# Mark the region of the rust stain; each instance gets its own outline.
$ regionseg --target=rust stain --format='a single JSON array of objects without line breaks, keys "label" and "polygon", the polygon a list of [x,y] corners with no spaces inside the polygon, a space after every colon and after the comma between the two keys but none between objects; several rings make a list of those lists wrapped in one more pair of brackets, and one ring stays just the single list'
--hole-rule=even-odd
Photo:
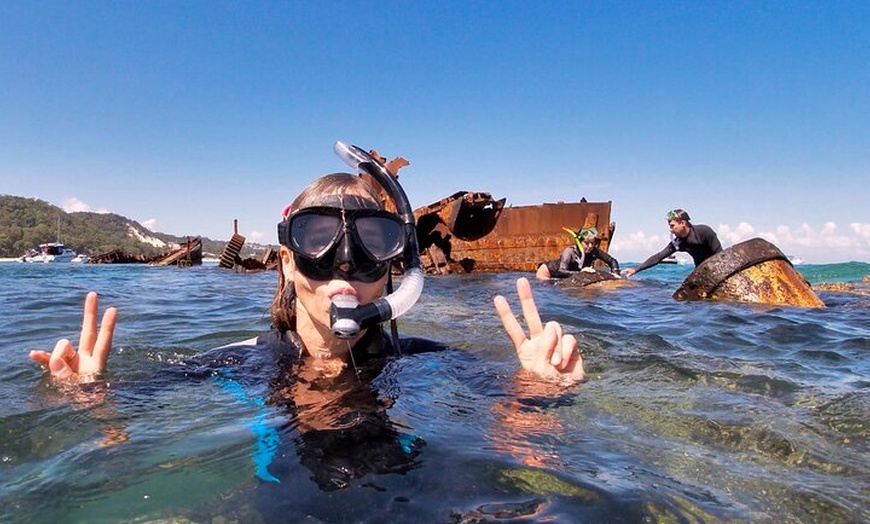
[{"label": "rust stain", "polygon": [[740,301],[774,305],[783,304],[804,307],[825,307],[824,303],[820,300],[806,281],[792,266],[787,260],[776,259],[764,262],[758,265],[749,267],[727,279],[711,294],[710,298],[716,300],[728,300],[738,296]]}]

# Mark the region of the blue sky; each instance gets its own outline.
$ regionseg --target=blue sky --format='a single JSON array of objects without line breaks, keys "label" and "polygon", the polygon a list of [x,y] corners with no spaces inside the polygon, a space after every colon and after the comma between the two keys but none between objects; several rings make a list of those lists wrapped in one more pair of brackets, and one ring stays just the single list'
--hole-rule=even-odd
[{"label": "blue sky", "polygon": [[560,201],[610,200],[617,229],[611,252],[622,262],[639,261],[663,247],[668,238],[664,214],[676,206],[717,230],[725,246],[759,235],[811,263],[870,261],[870,214],[867,210],[870,134],[870,2],[633,2],[549,1],[327,2],[65,1],[0,1],[0,193],[39,198],[70,210],[112,211],[139,221],[160,232],[229,239],[235,218],[250,241],[273,242],[280,211],[314,176],[345,169],[331,149],[337,139],[410,160],[400,178],[415,208],[461,190],[486,191],[515,205]]}]

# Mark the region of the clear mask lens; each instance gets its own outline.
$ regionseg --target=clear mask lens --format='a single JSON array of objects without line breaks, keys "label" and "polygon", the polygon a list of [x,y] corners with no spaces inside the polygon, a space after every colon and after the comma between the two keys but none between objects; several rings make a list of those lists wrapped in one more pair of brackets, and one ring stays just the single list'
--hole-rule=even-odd
[{"label": "clear mask lens", "polygon": [[290,216],[286,229],[288,236],[281,241],[294,252],[297,266],[307,277],[322,281],[331,279],[334,274],[351,281],[374,282],[383,277],[389,268],[389,261],[401,254],[405,246],[404,226],[400,219],[391,213],[379,210],[343,210],[336,208],[308,208]]}]

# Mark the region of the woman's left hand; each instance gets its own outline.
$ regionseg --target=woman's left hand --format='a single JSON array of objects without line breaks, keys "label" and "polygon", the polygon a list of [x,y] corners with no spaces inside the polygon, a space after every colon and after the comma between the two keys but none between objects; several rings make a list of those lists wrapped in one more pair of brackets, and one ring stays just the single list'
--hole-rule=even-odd
[{"label": "woman's left hand", "polygon": [[536,374],[540,377],[548,380],[578,382],[584,378],[583,362],[578,350],[576,338],[569,334],[564,334],[560,325],[553,321],[543,325],[537,310],[529,281],[525,278],[518,278],[517,283],[517,291],[525,320],[529,330],[528,337],[503,296],[496,296],[493,301],[497,312],[507,333],[514,345],[523,368]]}]

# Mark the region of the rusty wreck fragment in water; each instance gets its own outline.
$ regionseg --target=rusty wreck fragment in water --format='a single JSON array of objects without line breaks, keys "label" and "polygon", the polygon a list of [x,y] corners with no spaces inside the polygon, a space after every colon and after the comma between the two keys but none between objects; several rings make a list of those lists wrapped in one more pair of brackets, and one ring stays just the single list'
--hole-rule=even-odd
[{"label": "rusty wreck fragment in water", "polygon": [[[615,231],[615,224],[610,221],[611,202],[562,202],[504,208],[504,199],[492,200],[488,193],[475,193],[474,213],[446,212],[446,202],[464,194],[458,193],[433,205],[416,210],[422,262],[427,272],[440,274],[471,271],[494,272],[525,271],[534,272],[541,263],[558,257],[573,241],[563,228],[578,230],[582,228],[596,228],[601,242],[599,249],[606,252]],[[443,216],[456,216],[455,220],[445,220]]]},{"label": "rusty wreck fragment in water", "polygon": [[735,301],[773,305],[786,305],[806,307],[825,307],[806,280],[794,268],[790,261],[776,246],[760,238],[753,238],[730,247],[707,259],[690,274],[675,293],[674,298],[680,300],[701,300],[705,299]]}]

